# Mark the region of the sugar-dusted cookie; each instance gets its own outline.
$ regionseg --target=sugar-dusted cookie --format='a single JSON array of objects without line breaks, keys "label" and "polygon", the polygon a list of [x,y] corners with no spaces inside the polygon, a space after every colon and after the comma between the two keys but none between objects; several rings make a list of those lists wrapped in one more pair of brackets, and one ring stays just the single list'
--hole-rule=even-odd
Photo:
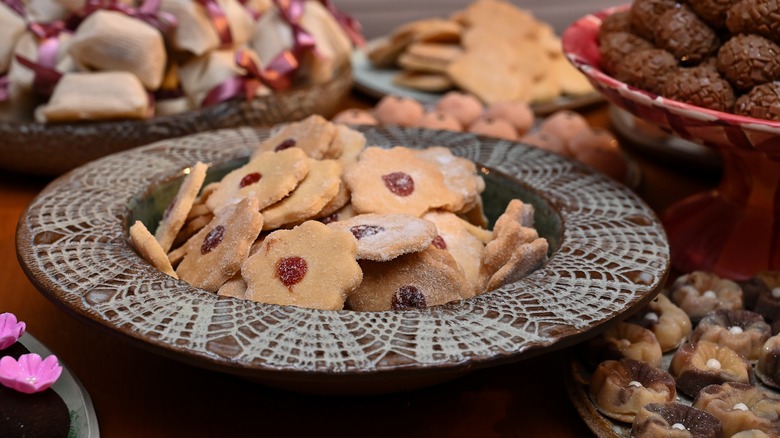
[{"label": "sugar-dusted cookie", "polygon": [[509,283],[516,281],[524,277],[543,266],[547,259],[547,254],[549,246],[547,240],[543,238],[538,238],[529,243],[523,244],[518,247],[512,252],[504,265],[489,278],[485,290],[490,291]]},{"label": "sugar-dusted cookie", "polygon": [[355,258],[357,249],[356,242],[353,236],[346,232],[333,230],[318,221],[308,221],[290,230],[279,230],[267,235],[258,252],[246,260],[241,271],[253,300],[265,303],[331,310],[342,310],[346,296],[361,284],[362,272]]},{"label": "sugar-dusted cookie", "polygon": [[364,261],[360,263],[364,274],[362,284],[347,298],[347,308],[357,311],[379,311],[419,309],[442,304],[460,299],[460,291],[464,278],[452,256],[446,251],[431,246],[424,251],[407,254],[386,262]]},{"label": "sugar-dusted cookie", "polygon": [[188,220],[176,236],[173,243],[172,248],[178,248],[203,228],[208,225],[215,215],[207,213]]},{"label": "sugar-dusted cookie", "polygon": [[342,182],[340,177],[342,168],[336,160],[319,160],[309,159],[309,171],[306,177],[290,195],[278,202],[262,210],[264,221],[263,230],[272,230],[287,224],[295,224],[313,218],[330,202],[339,194],[339,187]]},{"label": "sugar-dusted cookie", "polygon": [[310,158],[320,159],[324,157],[336,133],[336,126],[321,116],[314,114],[300,121],[290,123],[273,132],[271,136],[260,144],[257,149],[253,154],[253,158],[260,154],[269,151],[280,151],[288,148],[295,147],[302,149]]},{"label": "sugar-dusted cookie", "polygon": [[329,215],[318,218],[319,221],[323,223],[328,224],[333,222],[347,220],[357,215],[353,208],[350,202],[343,207],[339,210]]},{"label": "sugar-dusted cookie", "polygon": [[457,212],[464,210],[468,210],[474,206],[481,193],[484,189],[484,180],[477,173],[477,169],[475,163],[468,159],[453,155],[450,149],[442,146],[435,146],[415,151],[418,156],[431,163],[436,164],[443,175],[445,184],[451,191],[460,195],[463,199],[463,205],[457,206],[452,206],[453,210]]},{"label": "sugar-dusted cookie", "polygon": [[458,213],[468,224],[468,231],[484,243],[486,243],[492,240],[492,231],[487,229],[489,222],[487,217],[484,212],[484,208],[482,198],[478,197],[474,206],[469,210]]},{"label": "sugar-dusted cookie", "polygon": [[518,199],[512,199],[508,204],[503,214],[497,218],[496,222],[493,228],[493,237],[495,238],[503,234],[504,234],[504,229],[509,223],[514,222],[526,227],[534,227],[534,215],[535,211],[532,204],[524,203]]},{"label": "sugar-dusted cookie", "polygon": [[131,242],[143,258],[155,267],[164,273],[175,278],[178,278],[171,265],[168,258],[159,243],[141,221],[136,221],[130,228],[129,233]]},{"label": "sugar-dusted cookie", "polygon": [[185,222],[202,186],[205,179],[208,166],[202,162],[198,162],[189,169],[189,173],[184,179],[177,193],[168,205],[156,229],[155,236],[164,252],[169,251],[175,239]]},{"label": "sugar-dusted cookie", "polygon": [[342,125],[336,125],[337,131],[329,150],[333,152],[338,151],[338,154],[332,153],[333,157],[342,165],[342,170],[352,163],[356,162],[360,154],[366,145],[366,139],[364,134],[358,131]]},{"label": "sugar-dusted cookie", "polygon": [[185,256],[175,271],[181,279],[196,287],[216,293],[222,285],[239,271],[243,262],[247,257],[251,246],[261,231],[263,219],[259,212],[257,198],[247,197],[236,203],[230,204],[217,211],[211,223],[185,243]]},{"label": "sugar-dusted cookie", "polygon": [[329,216],[340,210],[351,201],[351,194],[345,182],[340,179],[339,184],[339,189],[335,197],[324,206],[314,217],[318,219]]},{"label": "sugar-dusted cookie", "polygon": [[357,239],[357,260],[364,259],[378,261],[387,261],[407,253],[421,251],[428,247],[437,235],[436,226],[430,221],[406,214],[362,214],[350,219],[331,223],[327,226],[333,229],[350,232]]},{"label": "sugar-dusted cookie", "polygon": [[245,197],[252,197],[258,200],[258,208],[263,209],[289,195],[308,174],[310,161],[302,149],[295,147],[276,152],[265,152],[254,157],[245,165],[227,174],[221,181],[219,186],[209,197],[206,201],[206,205],[214,212],[225,205],[236,202]]},{"label": "sugar-dusted cookie", "polygon": [[352,203],[355,210],[360,213],[407,213],[418,217],[429,210],[439,208],[453,210],[462,207],[464,200],[462,195],[454,192],[446,185],[444,176],[437,165],[420,157],[411,149],[399,146],[391,149],[384,149],[377,147],[369,147],[364,150],[358,162],[345,170],[344,178],[352,193]]},{"label": "sugar-dusted cookie", "polygon": [[487,244],[482,256],[480,270],[480,279],[484,291],[489,291],[528,275],[532,271],[540,267],[546,261],[548,246],[546,239],[539,237],[536,230],[522,225],[516,221],[508,220],[506,224],[499,227],[499,233],[494,232],[494,239]]},{"label": "sugar-dusted cookie", "polygon": [[445,212],[428,212],[422,218],[434,223],[438,234],[432,243],[436,248],[447,250],[453,257],[463,272],[466,282],[461,292],[462,298],[470,298],[481,292],[480,275],[480,263],[485,244],[469,232],[467,223],[453,213]]},{"label": "sugar-dusted cookie", "polygon": [[247,285],[246,282],[241,275],[240,271],[221,286],[217,292],[217,295],[248,300],[252,298],[248,293]]},{"label": "sugar-dusted cookie", "polygon": [[399,56],[398,62],[401,67],[408,70],[415,71],[437,73],[442,74],[446,72],[447,65],[458,56],[464,51],[459,44],[449,44],[422,42],[419,42],[410,45],[404,53]]}]

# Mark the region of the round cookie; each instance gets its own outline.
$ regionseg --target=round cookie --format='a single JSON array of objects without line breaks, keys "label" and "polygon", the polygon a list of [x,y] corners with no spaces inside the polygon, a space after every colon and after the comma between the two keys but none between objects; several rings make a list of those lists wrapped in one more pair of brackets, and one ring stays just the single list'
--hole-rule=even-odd
[{"label": "round cookie", "polygon": [[523,143],[558,154],[564,156],[570,157],[571,153],[568,149],[567,144],[560,138],[554,135],[538,131],[534,131],[526,134],[519,139],[519,142]]},{"label": "round cookie", "polygon": [[419,122],[419,126],[424,128],[440,130],[445,130],[459,132],[463,130],[463,127],[457,119],[451,115],[438,110],[436,111],[429,111],[424,114]]},{"label": "round cookie", "polygon": [[162,218],[159,223],[155,232],[155,236],[164,252],[169,251],[175,239],[185,222],[191,210],[205,179],[208,166],[201,162],[199,162],[190,168],[188,173],[178,191],[165,210]]},{"label": "round cookie", "polygon": [[347,308],[357,311],[379,311],[420,309],[460,299],[460,289],[463,282],[463,276],[451,255],[446,251],[430,246],[426,250],[401,256],[387,262],[364,261],[360,264],[364,274],[362,283],[347,299]]},{"label": "round cookie", "polygon": [[239,203],[231,204],[217,211],[213,220],[189,240],[185,244],[185,254],[176,271],[180,279],[196,287],[216,293],[221,286],[238,272],[249,253],[250,248],[262,229],[263,217],[259,212],[257,199],[249,197],[242,199]]},{"label": "round cookie", "polygon": [[462,206],[453,206],[453,210],[460,212],[472,209],[476,204],[485,187],[484,179],[478,175],[476,164],[471,160],[453,155],[449,148],[441,146],[435,146],[413,151],[419,156],[429,162],[437,165],[444,178],[445,185],[453,192],[462,196],[464,201]]},{"label": "round cookie", "polygon": [[501,101],[490,104],[485,111],[485,116],[497,119],[502,119],[508,121],[515,129],[519,135],[523,135],[527,133],[533,125],[535,118],[533,112],[527,103],[518,101]]},{"label": "round cookie", "polygon": [[354,236],[357,242],[357,252],[356,259],[361,260],[387,261],[407,253],[422,251],[429,246],[437,234],[436,226],[432,222],[408,215],[402,214],[363,214],[344,220],[327,224],[331,229],[349,232]]},{"label": "round cookie", "polygon": [[468,132],[476,134],[499,138],[507,140],[516,140],[518,136],[516,131],[510,122],[503,119],[498,119],[490,117],[481,117],[468,126]]},{"label": "round cookie", "polygon": [[422,105],[414,99],[403,97],[388,95],[381,99],[374,109],[374,113],[378,121],[383,124],[405,126],[417,126],[424,113]]},{"label": "round cookie", "polygon": [[450,210],[462,207],[464,201],[462,196],[451,191],[446,185],[444,176],[436,165],[418,157],[413,150],[401,146],[390,149],[375,147],[369,147],[364,150],[358,162],[345,170],[344,178],[352,194],[352,205],[356,212],[363,213],[404,213],[419,217],[429,210],[440,208]]},{"label": "round cookie", "polygon": [[278,230],[268,235],[257,252],[246,260],[241,269],[242,275],[246,281],[249,295],[256,301],[272,304],[287,305],[328,310],[339,310],[343,308],[345,299],[361,282],[363,276],[360,267],[355,259],[357,249],[354,237],[342,231],[336,231],[317,221],[308,221],[290,230]]},{"label": "round cookie", "polygon": [[369,111],[358,109],[348,109],[340,112],[332,118],[332,123],[355,125],[376,125],[379,121]]},{"label": "round cookie", "polygon": [[211,211],[215,211],[226,205],[236,202],[245,197],[252,197],[258,200],[258,209],[262,209],[280,200],[293,191],[309,172],[309,161],[304,151],[299,148],[290,148],[277,152],[269,151],[256,156],[245,165],[230,172],[221,180],[220,184],[208,198],[205,203]]},{"label": "round cookie", "polygon": [[539,127],[540,132],[559,138],[567,145],[572,137],[582,130],[589,130],[590,127],[586,119],[581,115],[575,112],[567,110],[562,110],[554,113],[542,121]]}]

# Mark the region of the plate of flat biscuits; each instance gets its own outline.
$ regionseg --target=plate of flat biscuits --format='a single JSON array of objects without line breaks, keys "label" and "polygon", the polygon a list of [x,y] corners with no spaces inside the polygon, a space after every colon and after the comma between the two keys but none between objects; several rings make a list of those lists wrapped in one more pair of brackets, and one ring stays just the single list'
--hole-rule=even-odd
[{"label": "plate of flat biscuits", "polygon": [[622,184],[573,160],[519,143],[465,133],[392,126],[348,127],[315,116],[269,129],[247,127],[207,132],[156,143],[97,160],[55,180],[30,204],[17,229],[19,262],[36,287],[63,310],[115,336],[188,363],[293,390],[321,393],[375,393],[399,391],[443,382],[477,369],[531,357],[587,339],[653,298],[669,271],[669,251],[662,225],[650,208]]},{"label": "plate of flat biscuits", "polygon": [[371,40],[364,48],[353,51],[352,59],[355,86],[363,92],[376,97],[395,95],[414,98],[422,102],[432,102],[448,91],[459,90],[474,94],[486,104],[502,101],[520,101],[529,103],[537,114],[546,114],[557,110],[581,107],[602,101],[583,75],[574,68],[563,54],[559,38],[550,25],[536,19],[528,12],[502,0],[480,0],[446,18],[426,18],[404,24],[393,30],[388,36]]}]

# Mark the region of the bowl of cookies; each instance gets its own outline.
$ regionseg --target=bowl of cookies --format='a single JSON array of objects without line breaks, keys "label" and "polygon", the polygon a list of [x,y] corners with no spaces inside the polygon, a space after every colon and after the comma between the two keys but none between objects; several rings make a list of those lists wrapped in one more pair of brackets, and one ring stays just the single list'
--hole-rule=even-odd
[{"label": "bowl of cookies", "polygon": [[516,142],[463,133],[394,126],[347,126],[315,116],[269,129],[251,128],[226,129],[166,140],[99,159],[55,180],[32,202],[18,226],[17,245],[20,264],[33,283],[49,299],[79,319],[155,351],[189,363],[289,389],[323,393],[372,393],[398,391],[442,382],[473,370],[538,355],[586,339],[653,298],[668,275],[669,253],[664,231],[653,211],[625,186],[575,161]]},{"label": "bowl of cookies", "polygon": [[0,169],[54,177],[93,159],[151,142],[213,129],[243,126],[268,126],[285,121],[300,119],[314,113],[331,114],[352,86],[350,57],[353,41],[360,42],[359,27],[327,2],[301,0],[280,4],[270,2],[208,1],[91,1],[81,2],[50,1],[47,8],[24,7],[19,1],[0,4],[0,21],[8,31],[0,52]]},{"label": "bowl of cookies", "polygon": [[780,268],[780,233],[775,225],[780,177],[780,118],[778,114],[780,70],[776,3],[757,0],[724,3],[715,7],[712,2],[696,1],[681,4],[671,0],[635,0],[632,4],[595,13],[578,20],[563,35],[564,50],[571,62],[587,75],[594,87],[613,104],[639,119],[719,152],[723,162],[723,177],[717,190],[696,195],[672,205],[662,216],[671,243],[674,267],[684,272],[703,269],[731,278],[747,278],[755,272]]}]

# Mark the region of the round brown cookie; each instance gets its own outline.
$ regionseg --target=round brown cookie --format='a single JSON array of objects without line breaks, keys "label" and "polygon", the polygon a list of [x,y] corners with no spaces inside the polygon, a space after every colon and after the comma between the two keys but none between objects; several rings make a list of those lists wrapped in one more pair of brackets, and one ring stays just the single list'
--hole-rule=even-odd
[{"label": "round brown cookie", "polygon": [[447,250],[453,257],[463,272],[466,282],[461,292],[461,298],[471,298],[480,292],[480,262],[485,246],[482,242],[470,232],[465,221],[454,214],[446,212],[428,212],[422,218],[434,223],[438,233],[432,244],[438,248]]},{"label": "round brown cookie", "polygon": [[318,221],[307,221],[291,230],[278,230],[268,235],[257,253],[247,259],[240,270],[247,283],[248,291],[253,300],[265,303],[331,310],[341,310],[347,295],[358,287],[362,279],[362,272],[355,258],[357,249],[355,238],[347,232],[333,230]]},{"label": "round brown cookie", "polygon": [[246,282],[241,275],[240,271],[221,286],[216,295],[248,300],[252,298],[247,291],[247,286]]},{"label": "round brown cookie", "polygon": [[164,212],[155,232],[155,236],[164,252],[169,251],[176,237],[186,220],[201,188],[205,179],[208,165],[199,162],[190,168],[185,170],[187,174],[182,183],[177,193],[171,201]]},{"label": "round brown cookie", "polygon": [[446,72],[447,65],[454,59],[461,54],[463,50],[459,44],[449,44],[422,42],[419,42],[410,45],[404,53],[399,56],[398,62],[401,67],[408,70],[414,71],[436,73],[442,74]]},{"label": "round brown cookie", "polygon": [[419,309],[442,304],[460,299],[460,291],[464,278],[452,256],[446,251],[430,246],[425,251],[407,254],[386,262],[364,261],[360,263],[363,273],[363,282],[347,299],[347,308],[357,311],[378,311]]},{"label": "round brown cookie", "polygon": [[436,165],[421,158],[412,150],[401,146],[390,149],[384,149],[377,147],[367,147],[361,155],[359,161],[345,170],[344,178],[352,193],[352,203],[355,210],[360,213],[407,213],[418,217],[430,210],[439,208],[452,210],[463,206],[463,197],[447,188],[444,176]]},{"label": "round brown cookie", "polygon": [[475,163],[468,159],[453,155],[450,149],[442,146],[434,146],[419,150],[415,150],[418,156],[429,162],[437,165],[444,178],[444,183],[451,191],[460,195],[463,199],[463,206],[453,206],[454,211],[458,212],[469,210],[474,207],[481,193],[484,189],[484,180],[477,173],[477,169]]},{"label": "round brown cookie", "polygon": [[330,122],[321,116],[314,114],[302,120],[285,125],[260,144],[253,154],[252,159],[265,152],[272,151],[276,152],[293,147],[300,148],[311,158],[320,159],[325,157],[336,133],[336,125]]},{"label": "round brown cookie", "polygon": [[341,183],[341,166],[336,160],[319,160],[309,159],[309,173],[292,193],[281,201],[261,210],[264,218],[263,230],[270,230],[275,229],[285,225],[299,223],[315,217],[323,208],[337,196]]},{"label": "round brown cookie", "polygon": [[136,221],[130,228],[129,233],[131,242],[143,258],[153,266],[166,274],[175,278],[178,278],[165,252],[158,242],[141,221]]},{"label": "round brown cookie", "polygon": [[263,218],[259,212],[257,199],[250,197],[218,210],[213,220],[203,229],[185,243],[185,254],[176,271],[181,279],[196,287],[213,292],[217,291],[225,282],[236,274],[247,257],[251,246],[261,231]]},{"label": "round brown cookie", "polygon": [[437,234],[435,225],[431,222],[414,216],[403,214],[362,214],[349,219],[328,224],[331,229],[350,232],[357,240],[357,260],[387,261],[407,253],[422,251],[429,246]]},{"label": "round brown cookie", "polygon": [[242,198],[250,196],[258,200],[258,208],[262,209],[282,199],[293,191],[309,172],[309,160],[303,150],[298,148],[291,148],[276,152],[266,152],[252,158],[246,165],[231,172],[222,179],[218,188],[207,199],[206,204],[213,212],[228,204],[236,202]]}]

